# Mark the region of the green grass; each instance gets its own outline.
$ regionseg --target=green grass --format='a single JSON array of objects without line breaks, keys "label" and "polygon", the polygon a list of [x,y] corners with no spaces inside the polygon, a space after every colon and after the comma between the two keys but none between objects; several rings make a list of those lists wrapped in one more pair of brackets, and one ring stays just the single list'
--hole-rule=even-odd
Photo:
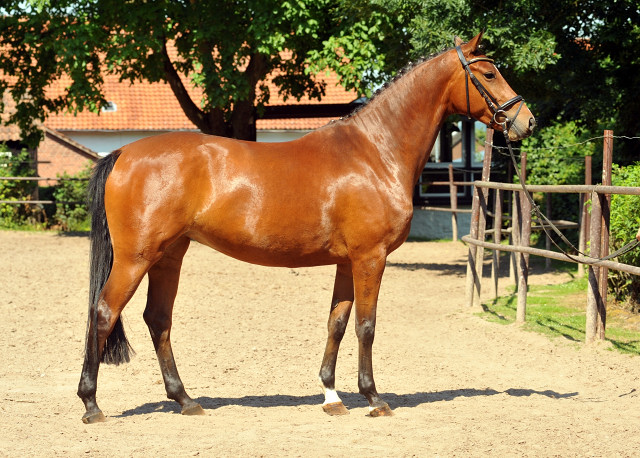
[{"label": "green grass", "polygon": [[[584,342],[586,319],[585,314],[588,283],[586,277],[576,279],[562,285],[530,286],[527,298],[527,314],[523,329],[543,334],[553,338],[563,338],[577,343]],[[610,341],[613,348],[625,353],[640,355],[640,317],[625,311],[610,301],[607,319],[606,340]],[[510,295],[497,298],[490,302],[483,304],[484,311],[481,315],[487,320],[503,324],[515,323],[517,303],[517,295]]]}]

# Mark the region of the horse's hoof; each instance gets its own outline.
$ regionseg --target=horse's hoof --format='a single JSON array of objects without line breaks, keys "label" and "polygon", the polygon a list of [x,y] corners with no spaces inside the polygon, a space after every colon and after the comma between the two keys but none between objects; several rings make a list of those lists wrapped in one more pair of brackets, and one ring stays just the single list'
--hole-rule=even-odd
[{"label": "horse's hoof", "polygon": [[342,402],[332,402],[334,403],[323,404],[322,407],[325,413],[332,416],[348,415],[349,413],[348,409],[347,409]]},{"label": "horse's hoof", "polygon": [[205,415],[205,412],[201,406],[197,403],[193,403],[188,405],[184,407],[183,408],[181,412],[182,415],[191,415],[189,416],[198,415]]},{"label": "horse's hoof", "polygon": [[371,410],[369,414],[371,417],[392,416],[393,416],[393,412],[386,403],[382,406],[380,406],[375,408]]},{"label": "horse's hoof", "polygon": [[90,424],[102,422],[106,421],[106,418],[103,413],[99,410],[95,412],[88,412],[83,415],[82,419],[83,423],[88,424]]}]

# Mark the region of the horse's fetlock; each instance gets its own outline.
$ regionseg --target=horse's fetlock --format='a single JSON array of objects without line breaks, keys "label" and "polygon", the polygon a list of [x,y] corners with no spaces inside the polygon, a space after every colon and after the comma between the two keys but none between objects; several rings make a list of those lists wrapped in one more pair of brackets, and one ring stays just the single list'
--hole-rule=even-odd
[{"label": "horse's fetlock", "polygon": [[370,393],[375,391],[375,383],[372,376],[366,375],[361,375],[358,380],[358,385],[360,394],[366,395]]},{"label": "horse's fetlock", "polygon": [[329,367],[324,367],[320,369],[319,377],[322,384],[325,388],[334,389],[335,385],[335,374]]}]

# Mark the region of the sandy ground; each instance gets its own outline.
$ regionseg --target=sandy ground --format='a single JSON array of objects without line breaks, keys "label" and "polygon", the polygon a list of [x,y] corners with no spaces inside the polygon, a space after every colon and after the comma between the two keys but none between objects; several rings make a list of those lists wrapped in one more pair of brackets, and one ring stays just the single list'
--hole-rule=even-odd
[{"label": "sandy ground", "polygon": [[[638,358],[528,333],[515,326],[502,326],[484,321],[464,306],[465,246],[460,243],[408,242],[389,258],[381,293],[373,360],[377,386],[396,414],[389,418],[370,418],[365,399],[357,393],[357,345],[351,322],[338,359],[337,388],[351,414],[343,417],[329,417],[321,411],[322,395],[316,379],[324,344],[334,268],[272,269],[240,263],[194,243],[187,254],[174,315],[173,341],[178,367],[188,391],[204,406],[207,416],[181,417],[177,404],[167,400],[153,348],[142,318],[146,288],[143,284],[125,311],[125,327],[137,354],[129,365],[101,367],[97,399],[108,420],[95,426],[82,424],[83,405],[75,394],[82,362],[88,288],[88,238],[0,231],[0,352],[0,456],[597,456],[640,456],[640,370]],[[566,277],[533,274],[530,283],[566,281]]]}]

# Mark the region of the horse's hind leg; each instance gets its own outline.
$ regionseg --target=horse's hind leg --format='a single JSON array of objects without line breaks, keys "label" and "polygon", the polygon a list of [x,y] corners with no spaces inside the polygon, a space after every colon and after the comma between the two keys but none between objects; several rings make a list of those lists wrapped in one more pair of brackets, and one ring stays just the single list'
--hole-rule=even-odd
[{"label": "horse's hind leg", "polygon": [[154,345],[163,377],[168,398],[178,401],[182,408],[182,414],[193,415],[200,415],[204,414],[202,407],[188,396],[178,373],[171,347],[170,336],[174,301],[177,293],[182,260],[188,248],[190,242],[189,238],[184,237],[179,239],[166,250],[162,258],[150,268],[148,275],[149,282],[147,302],[144,317],[149,329]]},{"label": "horse's hind leg", "polygon": [[349,413],[337,394],[335,390],[335,372],[338,350],[346,329],[354,299],[354,289],[353,278],[350,265],[338,265],[337,268],[330,314],[328,322],[328,337],[319,377],[325,396],[325,401],[323,405],[323,410],[330,415],[344,415]]},{"label": "horse's hind leg", "polygon": [[78,389],[78,395],[84,403],[87,412],[82,416],[83,423],[93,423],[106,420],[97,404],[96,399],[97,379],[100,363],[107,339],[112,332],[123,309],[134,293],[146,271],[148,264],[138,262],[115,263],[100,295],[97,306],[94,312],[98,315],[95,320],[90,320],[87,336],[84,362]]}]

